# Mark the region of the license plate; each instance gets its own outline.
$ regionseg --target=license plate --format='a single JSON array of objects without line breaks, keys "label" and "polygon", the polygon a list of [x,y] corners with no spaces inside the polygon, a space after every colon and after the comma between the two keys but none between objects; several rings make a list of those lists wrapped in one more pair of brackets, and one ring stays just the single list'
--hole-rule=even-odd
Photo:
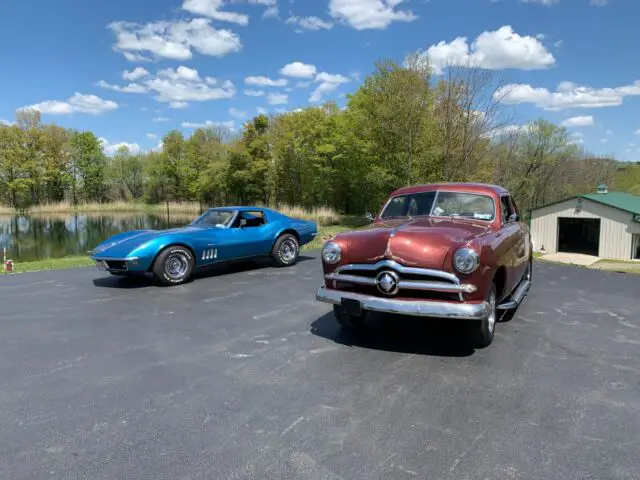
[{"label": "license plate", "polygon": [[106,262],[102,261],[96,261],[96,265],[99,270],[104,271],[106,270]]},{"label": "license plate", "polygon": [[349,299],[343,298],[341,303],[347,314],[356,316],[360,316],[362,313],[361,302],[357,300],[353,299]]}]

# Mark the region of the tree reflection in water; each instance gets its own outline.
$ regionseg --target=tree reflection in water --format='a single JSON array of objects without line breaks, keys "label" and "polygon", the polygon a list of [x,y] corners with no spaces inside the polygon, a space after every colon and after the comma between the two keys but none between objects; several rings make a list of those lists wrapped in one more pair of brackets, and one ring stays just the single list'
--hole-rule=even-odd
[{"label": "tree reflection in water", "polygon": [[184,226],[192,221],[194,217],[178,215],[170,217],[137,213],[135,214],[81,214],[28,216],[30,215],[0,216],[0,248],[6,246],[9,258],[16,262],[21,262],[74,255],[82,255],[110,236],[123,231],[147,229],[159,230]]}]

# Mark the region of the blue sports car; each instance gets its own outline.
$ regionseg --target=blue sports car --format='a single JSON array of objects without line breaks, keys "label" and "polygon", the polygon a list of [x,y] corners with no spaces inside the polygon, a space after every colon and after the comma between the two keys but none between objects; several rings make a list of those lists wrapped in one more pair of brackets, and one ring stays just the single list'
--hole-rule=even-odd
[{"label": "blue sports car", "polygon": [[271,256],[276,266],[291,266],[297,262],[300,247],[312,241],[317,234],[317,226],[315,222],[290,217],[268,208],[248,207],[222,207],[209,209],[190,224],[182,228],[165,230],[139,230],[116,234],[100,244],[90,253],[90,257],[97,262],[98,267],[115,275],[131,275],[151,273],[164,285],[177,285],[186,282],[195,270],[222,262],[267,256]]}]

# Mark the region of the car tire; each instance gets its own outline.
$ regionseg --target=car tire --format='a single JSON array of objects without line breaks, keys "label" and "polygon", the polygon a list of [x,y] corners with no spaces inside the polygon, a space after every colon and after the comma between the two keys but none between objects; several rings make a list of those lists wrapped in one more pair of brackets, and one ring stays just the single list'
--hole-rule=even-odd
[{"label": "car tire", "polygon": [[476,320],[473,331],[473,340],[475,348],[484,348],[488,346],[492,343],[495,333],[495,326],[497,322],[497,291],[496,284],[492,283],[490,290],[487,296],[487,300],[489,304],[489,313],[487,317],[477,322]]},{"label": "car tire", "polygon": [[189,280],[194,270],[194,257],[189,249],[181,246],[170,246],[161,251],[154,262],[153,271],[154,276],[162,285],[169,286],[173,286],[182,284]]},{"label": "car tire", "polygon": [[363,327],[366,316],[366,312],[362,312],[361,316],[352,315],[347,313],[343,307],[338,305],[334,305],[333,308],[336,319],[339,325],[344,329],[350,331],[360,329]]},{"label": "car tire", "polygon": [[286,233],[280,236],[276,241],[273,247],[271,255],[277,267],[285,267],[294,265],[297,261],[299,256],[299,243],[297,239],[294,235]]}]

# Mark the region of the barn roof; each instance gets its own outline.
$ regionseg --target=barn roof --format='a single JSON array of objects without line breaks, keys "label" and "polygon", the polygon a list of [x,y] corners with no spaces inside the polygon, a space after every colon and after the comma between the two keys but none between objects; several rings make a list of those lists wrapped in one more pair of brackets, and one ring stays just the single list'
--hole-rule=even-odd
[{"label": "barn roof", "polygon": [[565,199],[536,207],[530,210],[534,211],[553,205],[564,202],[573,198],[581,198],[598,203],[630,213],[636,216],[640,216],[640,196],[639,196],[625,192],[617,192],[602,193],[581,194]]},{"label": "barn roof", "polygon": [[578,195],[579,197],[625,211],[636,215],[640,215],[640,196],[635,195],[625,192],[611,192],[607,193],[599,193]]}]

